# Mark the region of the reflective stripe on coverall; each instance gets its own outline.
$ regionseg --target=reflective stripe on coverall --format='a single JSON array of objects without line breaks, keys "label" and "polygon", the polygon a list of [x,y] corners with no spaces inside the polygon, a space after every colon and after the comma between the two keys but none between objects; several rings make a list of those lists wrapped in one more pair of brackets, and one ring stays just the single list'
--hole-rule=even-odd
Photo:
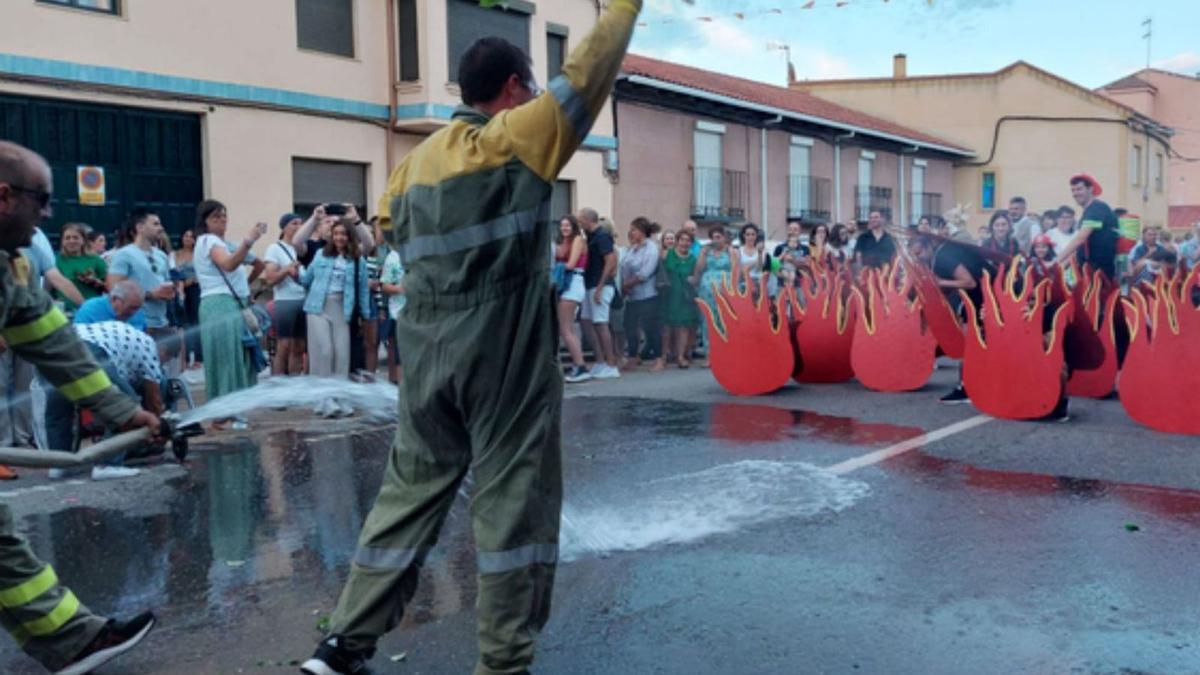
[{"label": "reflective stripe on coverall", "polygon": [[[115,425],[126,423],[138,411],[137,403],[119,393],[93,358],[90,349],[80,340],[46,293],[30,284],[29,262],[0,250],[0,335],[16,355],[29,362],[67,398],[78,405],[92,409],[105,421]],[[29,655],[50,670],[61,669],[91,642],[105,625],[105,619],[92,614],[69,589],[60,584],[53,568],[36,558],[24,539],[16,532],[11,512],[7,505],[0,504],[0,622]]]}]

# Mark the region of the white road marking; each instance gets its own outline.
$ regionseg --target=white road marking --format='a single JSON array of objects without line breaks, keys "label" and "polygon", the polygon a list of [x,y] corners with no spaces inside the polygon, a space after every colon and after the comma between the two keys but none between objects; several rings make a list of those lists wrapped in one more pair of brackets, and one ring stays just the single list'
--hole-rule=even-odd
[{"label": "white road marking", "polygon": [[948,437],[974,428],[993,420],[991,416],[981,414],[876,451],[830,466],[826,470],[836,475],[842,475],[865,467],[870,466]]}]

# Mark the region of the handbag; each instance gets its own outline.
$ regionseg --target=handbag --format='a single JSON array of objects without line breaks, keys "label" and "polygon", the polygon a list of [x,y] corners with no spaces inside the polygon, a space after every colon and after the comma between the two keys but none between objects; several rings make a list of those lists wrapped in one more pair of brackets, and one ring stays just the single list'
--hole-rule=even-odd
[{"label": "handbag", "polygon": [[268,366],[269,362],[262,348],[263,327],[256,312],[244,302],[237,294],[225,273],[217,265],[217,270],[230,291],[231,295],[240,308],[244,324],[241,339],[243,348],[247,351],[254,373],[260,372]]},{"label": "handbag", "polygon": [[609,283],[614,290],[613,298],[610,304],[610,309],[615,310],[620,310],[624,308],[625,304],[625,299],[623,294],[614,281],[610,281]]},{"label": "handbag", "polygon": [[552,270],[552,283],[560,295],[564,294],[568,291],[573,278],[574,272],[567,269],[565,263],[556,262]]}]

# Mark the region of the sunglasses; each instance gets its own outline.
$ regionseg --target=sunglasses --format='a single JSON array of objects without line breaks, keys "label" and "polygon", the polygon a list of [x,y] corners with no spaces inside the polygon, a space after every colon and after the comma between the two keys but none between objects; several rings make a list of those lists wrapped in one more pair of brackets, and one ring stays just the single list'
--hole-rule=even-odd
[{"label": "sunglasses", "polygon": [[39,207],[44,209],[50,202],[52,196],[50,192],[34,189],[27,188],[9,183],[9,188],[15,192],[22,193],[31,197],[38,203]]}]

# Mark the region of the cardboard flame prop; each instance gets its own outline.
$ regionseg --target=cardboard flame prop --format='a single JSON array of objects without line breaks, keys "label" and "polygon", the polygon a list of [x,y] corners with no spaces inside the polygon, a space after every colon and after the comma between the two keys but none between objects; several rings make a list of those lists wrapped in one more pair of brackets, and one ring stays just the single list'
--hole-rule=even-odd
[{"label": "cardboard flame prop", "polygon": [[938,345],[946,356],[953,359],[962,359],[964,351],[965,329],[954,310],[946,299],[932,271],[922,265],[911,265],[908,269],[912,275],[915,289],[921,299],[923,316],[929,329],[935,337]]},{"label": "cardboard flame prop", "polygon": [[1131,341],[1120,375],[1119,387],[1122,406],[1135,421],[1159,431],[1171,433],[1200,435],[1200,359],[1200,311],[1192,302],[1192,290],[1200,285],[1200,267],[1195,267],[1185,279],[1178,273],[1170,279],[1160,274],[1152,291],[1134,288],[1129,299],[1122,299]]},{"label": "cardboard flame prop", "polygon": [[1049,278],[1034,284],[1032,270],[1025,271],[1022,292],[1015,291],[1018,275],[1015,266],[1007,271],[1001,267],[994,281],[985,270],[981,283],[984,299],[982,322],[965,292],[960,291],[967,308],[968,322],[963,364],[963,382],[974,406],[986,414],[1005,419],[1039,419],[1053,411],[1063,392],[1062,376],[1065,363],[1063,337],[1074,307],[1069,303],[1060,304],[1054,314],[1047,346],[1043,335],[1043,315],[1051,306],[1052,283]]},{"label": "cardboard flame prop", "polygon": [[[721,287],[713,283],[717,317],[710,306],[700,298],[696,300],[702,314],[708,323],[710,340],[709,359],[711,369],[719,384],[732,394],[740,396],[754,396],[772,392],[784,386],[792,376],[794,360],[790,335],[783,325],[785,294],[780,294],[776,302],[776,312],[772,317],[771,302],[766,293],[766,274],[758,282],[757,302],[750,290],[755,283],[745,274],[743,291],[736,290],[728,281]],[[718,327],[715,318],[719,318],[724,330]]]},{"label": "cardboard flame prop", "polygon": [[[1085,265],[1082,273],[1076,272],[1075,277],[1081,280],[1070,293],[1069,300],[1073,305],[1073,316],[1063,339],[1068,361],[1073,367],[1067,388],[1068,395],[1092,398],[1105,398],[1113,392],[1116,383],[1118,364],[1116,327],[1122,325],[1116,320],[1120,311],[1118,287],[1105,283],[1101,272]],[[1065,281],[1060,273],[1057,280],[1061,288],[1066,291]]]},{"label": "cardboard flame prop", "polygon": [[838,383],[850,380],[854,375],[851,360],[851,351],[857,314],[857,304],[850,301],[846,276],[833,268],[825,268],[814,274],[815,281],[806,275],[801,280],[801,291],[806,301],[804,307],[800,306],[795,293],[789,290],[793,316],[797,321],[793,335],[797,349],[794,379],[802,383]]},{"label": "cardboard flame prop", "polygon": [[895,265],[878,270],[868,269],[864,276],[866,293],[856,287],[852,293],[860,311],[852,343],[851,360],[855,377],[868,389],[884,392],[901,392],[919,389],[927,382],[933,372],[936,342],[932,333],[926,329],[922,316],[922,302],[913,291],[913,274],[901,275],[902,265]]}]

